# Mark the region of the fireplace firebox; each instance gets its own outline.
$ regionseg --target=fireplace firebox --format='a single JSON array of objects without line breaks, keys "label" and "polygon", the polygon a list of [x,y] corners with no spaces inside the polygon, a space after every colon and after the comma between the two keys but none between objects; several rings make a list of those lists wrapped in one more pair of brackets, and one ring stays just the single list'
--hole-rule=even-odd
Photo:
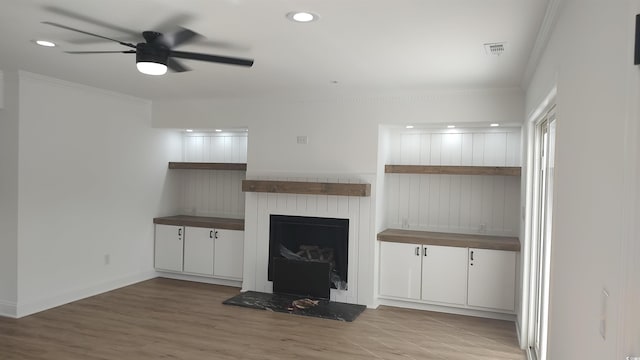
[{"label": "fireplace firebox", "polygon": [[[331,288],[342,290],[347,290],[348,248],[349,220],[345,219],[296,216],[270,215],[269,253],[268,280],[274,281],[274,258],[283,258],[294,261],[313,262],[325,262],[329,264]],[[303,271],[299,274],[289,274],[289,276],[300,276],[300,281],[304,281],[305,275]]]}]

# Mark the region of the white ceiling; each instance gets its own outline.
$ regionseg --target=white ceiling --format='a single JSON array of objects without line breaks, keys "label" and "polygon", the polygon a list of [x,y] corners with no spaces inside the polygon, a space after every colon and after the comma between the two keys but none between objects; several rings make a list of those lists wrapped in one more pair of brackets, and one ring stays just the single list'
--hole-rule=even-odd
[{"label": "white ceiling", "polygon": [[[151,99],[324,94],[335,92],[412,90],[416,89],[510,87],[520,86],[546,8],[547,0],[60,0],[3,0],[0,6],[0,69],[19,69]],[[144,40],[131,36],[144,30],[164,30],[178,24],[204,35],[208,39],[177,49],[256,59],[252,68],[184,60],[193,71],[154,77],[137,73],[134,54],[69,55],[63,51],[128,50],[121,45],[46,25],[41,21],[51,21],[109,37],[136,43]],[[289,11],[308,10],[321,16],[318,21],[305,24],[290,22],[285,16]],[[488,56],[483,43],[506,42],[506,52],[500,56]],[[36,39],[47,39],[60,44],[55,48],[38,47],[31,42]]]}]

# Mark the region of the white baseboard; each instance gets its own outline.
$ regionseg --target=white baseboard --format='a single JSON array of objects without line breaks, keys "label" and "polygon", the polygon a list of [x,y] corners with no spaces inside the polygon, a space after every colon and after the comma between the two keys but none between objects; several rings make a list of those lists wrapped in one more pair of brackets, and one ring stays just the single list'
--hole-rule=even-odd
[{"label": "white baseboard", "polygon": [[155,270],[142,273],[108,281],[90,286],[85,288],[73,290],[68,292],[26,303],[22,303],[18,302],[15,317],[19,318],[56,307],[72,302],[113,290],[157,277]]},{"label": "white baseboard", "polygon": [[17,305],[15,302],[11,302],[0,300],[0,315],[1,317],[5,317],[16,318],[17,312]]},{"label": "white baseboard", "polygon": [[480,310],[465,308],[460,308],[437,305],[400,300],[384,298],[378,298],[379,305],[399,307],[420,310],[439,312],[461,315],[478,317],[510,321],[516,322],[516,315],[512,314],[495,312]]},{"label": "white baseboard", "polygon": [[242,288],[242,281],[208,277],[198,276],[177,273],[165,272],[157,272],[157,277],[167,278],[171,279],[189,281],[218,285],[233,287]]}]

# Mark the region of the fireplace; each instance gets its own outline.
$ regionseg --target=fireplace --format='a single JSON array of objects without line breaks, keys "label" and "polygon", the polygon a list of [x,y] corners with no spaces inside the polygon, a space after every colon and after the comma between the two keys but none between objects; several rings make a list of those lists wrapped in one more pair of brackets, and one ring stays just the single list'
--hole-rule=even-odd
[{"label": "fireplace", "polygon": [[[268,280],[274,281],[274,258],[282,258],[296,262],[317,262],[328,263],[331,288],[341,290],[347,290],[348,249],[349,219],[344,219],[296,216],[270,215],[269,247]],[[306,276],[313,277],[309,274],[305,275],[305,271],[294,274],[303,282]]]}]

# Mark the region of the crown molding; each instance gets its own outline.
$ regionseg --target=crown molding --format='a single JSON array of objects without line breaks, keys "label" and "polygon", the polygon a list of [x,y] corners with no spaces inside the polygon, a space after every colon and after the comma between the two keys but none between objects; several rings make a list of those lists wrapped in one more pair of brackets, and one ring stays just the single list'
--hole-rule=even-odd
[{"label": "crown molding", "polygon": [[560,9],[564,2],[564,0],[549,0],[543,20],[539,30],[526,67],[522,80],[522,88],[526,90],[531,81],[537,67],[551,37],[552,31],[556,24]]}]

